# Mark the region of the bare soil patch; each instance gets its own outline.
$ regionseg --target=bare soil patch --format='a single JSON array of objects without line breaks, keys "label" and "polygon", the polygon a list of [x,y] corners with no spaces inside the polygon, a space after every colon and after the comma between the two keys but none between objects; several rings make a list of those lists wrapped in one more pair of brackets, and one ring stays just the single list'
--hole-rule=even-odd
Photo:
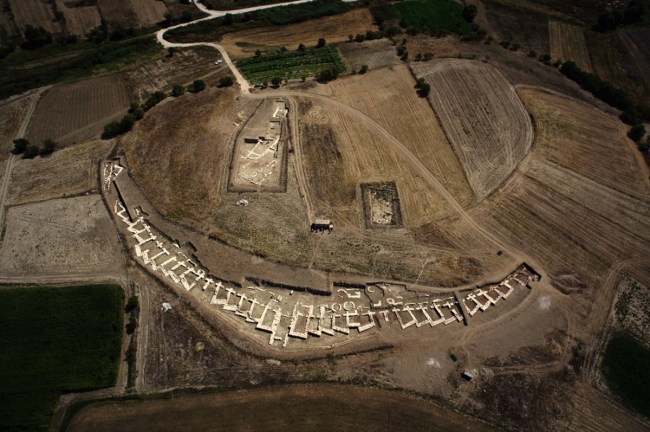
[{"label": "bare soil patch", "polygon": [[59,23],[55,22],[54,12],[50,4],[41,0],[9,0],[12,13],[14,17],[15,23],[22,35],[24,36],[24,30],[28,24],[37,28],[42,27],[47,31],[51,33],[57,33],[61,32],[61,27]]},{"label": "bare soil patch", "polygon": [[83,36],[101,24],[101,17],[97,6],[68,7],[65,0],[56,0],[57,9],[63,13],[65,21],[65,26],[68,33]]},{"label": "bare soil patch", "polygon": [[502,183],[521,161],[532,145],[533,131],[530,119],[515,90],[495,68],[480,62],[457,60],[433,61],[426,63],[420,63],[413,66],[417,76],[423,76],[431,86],[430,100],[462,165],[471,186],[478,199],[482,199]]},{"label": "bare soil patch", "polygon": [[100,195],[89,195],[75,198],[60,199],[9,208],[6,215],[6,233],[0,251],[0,271],[3,276],[18,276],[91,274],[95,275],[114,274],[117,269],[123,269],[122,248],[113,224]]},{"label": "bare soil patch", "polygon": [[126,85],[123,78],[119,74],[106,76],[54,87],[46,92],[42,97],[37,106],[26,137],[32,143],[40,144],[43,140],[51,138],[63,145],[75,142],[81,142],[97,136],[103,129],[104,125],[126,113],[129,106],[129,99]]},{"label": "bare soil patch", "polygon": [[[300,431],[318,429],[325,425],[331,428],[351,431],[384,430],[389,424],[404,430],[428,431],[434,423],[437,430],[446,431],[465,430],[490,431],[490,427],[427,401],[398,393],[347,386],[313,385],[258,389],[240,392],[205,395],[189,395],[169,401],[159,400],[137,402],[97,404],[84,409],[70,426],[70,431],[82,431],[99,426],[100,430],[128,431],[139,430],[155,423],[163,430],[191,430],[204,431],[227,430],[244,430],[255,424],[263,424],[268,431],[293,430]],[[242,411],[252,404],[258,408],[242,416]]]},{"label": "bare soil patch", "polygon": [[348,41],[348,34],[364,33],[368,30],[376,30],[372,16],[366,8],[358,8],[344,14],[310,20],[302,23],[283,26],[270,26],[251,29],[225,34],[219,42],[226,50],[231,58],[252,57],[257,49],[264,53],[273,52],[283,46],[290,50],[295,50],[301,43],[307,46],[315,46],[319,38],[325,38],[328,43]]},{"label": "bare soil patch", "polygon": [[91,141],[86,143],[68,147],[56,152],[45,158],[38,157],[30,160],[18,160],[14,162],[11,181],[9,188],[7,201],[9,205],[21,205],[27,203],[77,195],[97,189],[98,175],[98,163],[103,160],[114,145],[114,141]]},{"label": "bare soil patch", "polygon": [[362,43],[355,42],[341,43],[336,45],[343,55],[346,62],[350,67],[350,70],[357,71],[364,65],[368,66],[369,70],[372,70],[400,64],[400,61],[393,47],[391,42],[386,39],[378,39],[380,40],[366,41]]},{"label": "bare soil patch", "polygon": [[583,28],[557,21],[550,20],[549,23],[550,53],[554,60],[560,59],[563,61],[572,60],[583,70],[589,72],[593,72],[585,37],[585,32]]}]

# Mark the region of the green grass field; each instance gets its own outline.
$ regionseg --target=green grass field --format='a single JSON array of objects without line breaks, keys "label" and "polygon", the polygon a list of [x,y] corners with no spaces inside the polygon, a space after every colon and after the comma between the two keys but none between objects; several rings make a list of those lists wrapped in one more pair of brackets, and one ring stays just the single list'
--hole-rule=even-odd
[{"label": "green grass field", "polygon": [[650,351],[641,345],[632,337],[625,335],[617,335],[612,338],[606,348],[603,359],[602,371],[611,390],[635,409],[650,418],[650,371],[648,367],[650,363]]},{"label": "green grass field", "polygon": [[421,32],[434,31],[432,32],[445,31],[463,35],[470,33],[470,25],[462,16],[463,6],[452,0],[415,0],[396,3],[393,6],[397,14],[406,25],[407,29],[415,29]]},{"label": "green grass field", "polygon": [[341,72],[345,71],[345,66],[338,52],[334,46],[328,46],[321,48],[312,48],[301,52],[299,51],[286,52],[282,54],[277,54],[241,59],[236,62],[237,67],[250,83],[263,83],[269,81],[274,77],[278,77],[292,79],[300,78],[304,76],[309,77],[316,75],[323,70],[336,68]]},{"label": "green grass field", "polygon": [[0,431],[36,431],[49,429],[50,421],[60,394],[66,392],[95,389],[115,385],[120,362],[123,327],[124,293],[120,286],[112,285],[95,285],[59,288],[30,288],[0,289],[0,381]]}]

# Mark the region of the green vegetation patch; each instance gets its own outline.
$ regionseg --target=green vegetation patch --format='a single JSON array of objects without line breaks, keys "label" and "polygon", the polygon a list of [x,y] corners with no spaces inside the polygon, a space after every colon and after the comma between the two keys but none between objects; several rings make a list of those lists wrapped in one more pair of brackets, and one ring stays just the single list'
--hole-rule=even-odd
[{"label": "green vegetation patch", "polygon": [[237,60],[236,65],[249,82],[256,83],[265,83],[275,77],[291,79],[318,75],[321,71],[335,69],[341,72],[345,71],[345,65],[335,47],[330,45],[322,48],[313,48],[302,51],[285,52],[277,54],[261,56]]},{"label": "green vegetation patch", "polygon": [[397,3],[393,5],[397,14],[401,19],[401,25],[409,29],[416,30],[420,32],[436,32],[445,31],[464,35],[470,33],[470,24],[462,17],[463,5],[452,0],[416,0]]},{"label": "green vegetation patch", "polygon": [[603,358],[602,371],[610,389],[635,409],[650,418],[650,361],[650,351],[638,343],[632,336],[620,334],[613,337],[607,345]]},{"label": "green vegetation patch", "polygon": [[73,81],[101,74],[117,71],[128,65],[136,64],[150,59],[161,52],[162,48],[153,35],[116,42],[111,41],[102,43],[88,42],[79,43],[70,49],[58,44],[49,46],[33,51],[17,50],[0,61],[0,100],[31,89],[56,83]]},{"label": "green vegetation patch", "polygon": [[60,393],[115,386],[120,362],[123,327],[124,295],[122,288],[115,285],[93,285],[61,288],[30,288],[0,289],[0,345],[0,427],[1,431],[48,430]]},{"label": "green vegetation patch", "polygon": [[214,41],[219,39],[222,34],[253,28],[275,25],[284,25],[298,23],[313,19],[345,13],[352,9],[351,5],[340,0],[316,0],[311,2],[293,5],[275,7],[253,12],[235,15],[226,14],[226,16],[203,21],[187,26],[171,30],[164,35],[167,41],[174,42],[185,42]]}]

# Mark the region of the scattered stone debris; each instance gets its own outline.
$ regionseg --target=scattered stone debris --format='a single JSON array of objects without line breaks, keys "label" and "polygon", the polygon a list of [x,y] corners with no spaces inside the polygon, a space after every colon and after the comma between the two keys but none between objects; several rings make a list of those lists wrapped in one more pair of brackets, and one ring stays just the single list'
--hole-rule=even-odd
[{"label": "scattered stone debris", "polygon": [[172,309],[172,307],[169,303],[165,302],[164,301],[161,308],[163,312],[166,312]]}]

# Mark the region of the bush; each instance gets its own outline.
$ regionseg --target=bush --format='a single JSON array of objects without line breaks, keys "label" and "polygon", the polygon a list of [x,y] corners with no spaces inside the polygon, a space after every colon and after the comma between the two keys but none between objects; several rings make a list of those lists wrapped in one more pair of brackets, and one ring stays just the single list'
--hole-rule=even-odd
[{"label": "bush", "polygon": [[275,88],[278,88],[282,82],[282,78],[276,76],[271,79],[272,86]]},{"label": "bush", "polygon": [[362,65],[359,72],[361,74],[365,74],[368,70],[369,69],[367,65]]},{"label": "bush", "polygon": [[464,7],[462,13],[463,18],[468,22],[471,23],[473,22],[478,12],[477,8],[475,5],[471,4]]},{"label": "bush", "polygon": [[225,77],[221,77],[219,81],[221,87],[228,87],[233,85],[234,83],[234,81],[232,77],[230,76],[223,76]]},{"label": "bush", "polygon": [[29,141],[27,139],[23,138],[19,138],[13,140],[14,147],[11,152],[14,154],[20,154],[24,153],[29,145]]},{"label": "bush", "polygon": [[431,52],[426,52],[424,55],[424,60],[426,61],[430,60],[434,58],[434,54]]},{"label": "bush", "polygon": [[166,98],[167,96],[164,92],[160,91],[156,91],[155,93],[148,98],[142,106],[143,111],[147,111],[149,110]]},{"label": "bush", "polygon": [[129,297],[128,301],[125,307],[125,311],[128,313],[139,307],[139,300],[137,296],[133,295],[134,296]]},{"label": "bush", "polygon": [[140,108],[139,107],[135,109],[132,114],[136,121],[137,120],[141,120],[144,116],[144,111]]},{"label": "bush", "polygon": [[317,48],[322,48],[326,46],[326,40],[323,38],[319,38],[317,44]]},{"label": "bush", "polygon": [[639,142],[644,136],[646,132],[645,127],[641,124],[636,124],[629,130],[628,134],[627,134],[629,138],[636,142]]},{"label": "bush", "polygon": [[334,80],[338,78],[339,73],[338,69],[333,68],[331,69],[326,69],[320,72],[316,77],[317,81],[325,83]]},{"label": "bush", "polygon": [[[105,139],[109,139],[127,132],[131,130],[136,121],[135,110],[133,114],[128,114],[123,117],[120,122],[114,121],[109,123],[104,126],[104,132],[102,136]],[[141,114],[144,115],[144,112]]]},{"label": "bush", "polygon": [[521,46],[519,43],[513,43],[510,48],[511,51],[518,51]]},{"label": "bush", "polygon": [[537,52],[533,50],[530,50],[529,54],[527,55],[532,58],[536,58],[537,56]]},{"label": "bush", "polygon": [[366,35],[364,34],[360,33],[356,35],[355,40],[356,42],[361,43],[365,41]]},{"label": "bush", "polygon": [[195,80],[191,85],[191,90],[189,90],[195,93],[196,93],[200,92],[204,90],[206,86],[205,82],[203,80],[197,79],[199,80]]},{"label": "bush", "polygon": [[134,334],[133,333],[137,327],[137,320],[133,314],[131,314],[129,318],[129,322],[126,325],[126,333],[130,335],[130,334]]},{"label": "bush", "polygon": [[178,97],[184,94],[185,92],[185,88],[183,85],[176,83],[178,84],[174,84],[172,90],[171,95],[174,97]]},{"label": "bush", "polygon": [[57,148],[57,144],[53,139],[49,138],[43,141],[43,147],[41,150],[41,155],[45,155],[53,153],[56,149]]},{"label": "bush", "polygon": [[38,155],[39,155],[40,151],[39,147],[36,145],[28,145],[26,149],[23,154],[23,158],[26,159],[32,159]]}]

